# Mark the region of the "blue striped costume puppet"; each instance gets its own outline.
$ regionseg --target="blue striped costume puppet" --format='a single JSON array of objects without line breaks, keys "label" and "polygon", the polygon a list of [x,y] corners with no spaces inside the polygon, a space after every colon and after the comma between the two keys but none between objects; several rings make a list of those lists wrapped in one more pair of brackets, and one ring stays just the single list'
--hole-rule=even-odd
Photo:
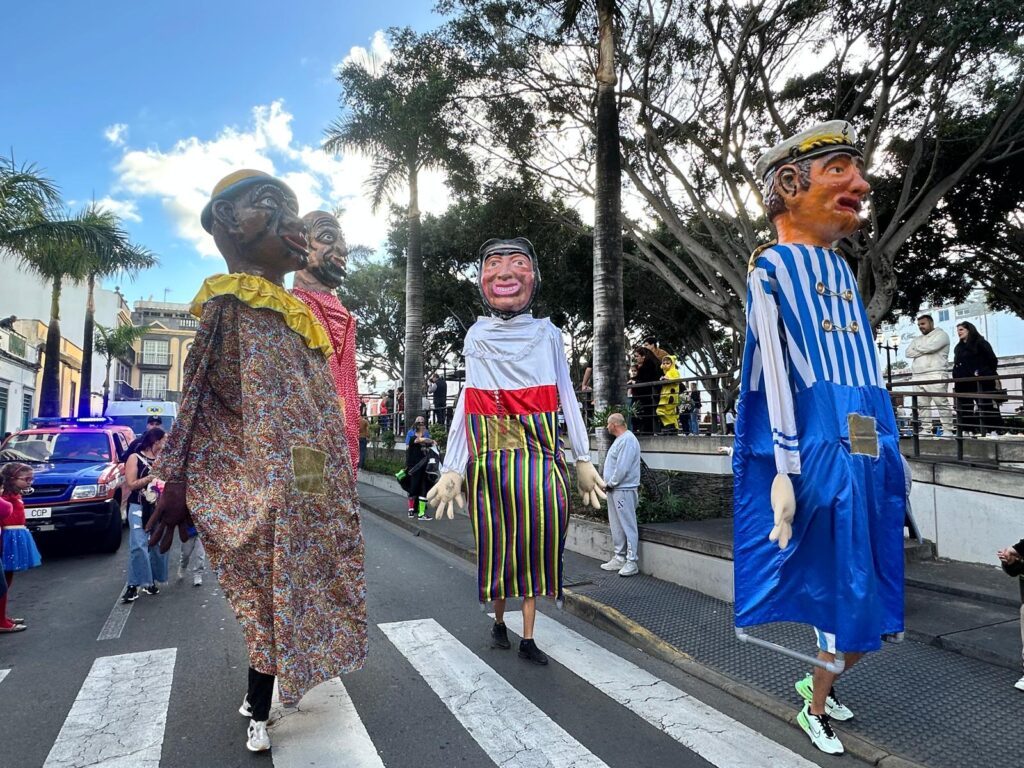
[{"label": "blue striped costume puppet", "polygon": [[[758,249],[751,257],[747,289],[747,329],[734,452],[735,500],[735,609],[738,628],[773,622],[799,622],[815,626],[820,662],[834,662],[838,651],[849,669],[865,652],[879,649],[882,636],[903,631],[903,568],[904,476],[893,409],[881,381],[869,322],[852,269],[831,244],[855,233],[861,225],[859,211],[870,189],[852,127],[840,120],[811,128],[769,150],[754,170],[763,181],[765,205],[779,242]],[[828,720],[849,720],[853,713],[837,699],[833,686],[836,675],[821,667],[795,685],[806,703],[797,720],[818,748],[834,754],[844,751]]]},{"label": "blue striped costume puppet", "polygon": [[559,442],[557,413],[561,402],[584,502],[598,508],[604,484],[589,458],[589,436],[571,383],[560,330],[547,319],[537,319],[528,313],[541,278],[533,246],[525,237],[508,240],[492,239],[482,245],[479,256],[479,284],[483,301],[492,316],[479,318],[469,330],[465,341],[466,383],[456,405],[441,478],[428,495],[428,501],[451,519],[454,505],[462,506],[462,473],[467,473],[470,513],[477,545],[479,598],[482,603],[494,600],[495,622],[491,632],[494,647],[511,648],[503,619],[506,597],[523,597],[524,632],[518,655],[534,663],[547,664],[547,658],[532,639],[537,596],[562,597],[562,558],[568,522],[569,494],[568,473]]}]

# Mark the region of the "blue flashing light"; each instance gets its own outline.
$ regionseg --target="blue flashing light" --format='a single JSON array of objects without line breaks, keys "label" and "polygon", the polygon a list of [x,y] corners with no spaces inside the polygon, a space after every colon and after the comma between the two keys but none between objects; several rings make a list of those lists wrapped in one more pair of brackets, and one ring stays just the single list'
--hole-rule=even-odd
[{"label": "blue flashing light", "polygon": [[30,424],[34,427],[69,427],[73,426],[94,427],[100,427],[114,423],[113,419],[103,416],[97,417],[37,417],[30,419]]}]

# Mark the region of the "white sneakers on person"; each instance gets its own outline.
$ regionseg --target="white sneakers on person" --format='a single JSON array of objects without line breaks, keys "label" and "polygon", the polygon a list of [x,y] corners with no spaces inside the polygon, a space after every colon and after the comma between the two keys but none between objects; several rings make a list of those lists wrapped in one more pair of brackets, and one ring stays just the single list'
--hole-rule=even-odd
[{"label": "white sneakers on person", "polygon": [[270,739],[268,734],[266,721],[260,721],[250,720],[246,745],[249,750],[253,752],[267,751],[271,748]]},{"label": "white sneakers on person", "polygon": [[627,561],[618,572],[618,576],[625,577],[636,575],[639,573],[638,565],[636,561]]},{"label": "white sneakers on person", "polygon": [[184,564],[179,564],[177,573],[177,577],[178,581],[183,580],[186,573],[186,568]]},{"label": "white sneakers on person", "polygon": [[808,704],[805,705],[796,718],[799,725],[809,737],[813,744],[820,750],[828,754],[842,754],[844,749],[842,744],[831,727],[829,715],[815,715],[810,713]]},{"label": "white sneakers on person", "polygon": [[626,562],[625,558],[615,555],[612,559],[607,562],[600,565],[600,569],[608,571],[619,571],[624,566]]},{"label": "white sneakers on person", "polygon": [[[844,722],[853,719],[854,713],[844,704],[839,699],[833,687],[826,698],[825,707],[826,714],[833,720]],[[795,684],[795,688],[806,703],[810,704],[813,698],[813,676],[809,674]]]},{"label": "white sneakers on person", "polygon": [[1014,685],[1015,688],[1019,690],[1024,691],[1024,676],[1022,676]]},{"label": "white sneakers on person", "polygon": [[193,577],[193,586],[196,587],[202,586],[203,582],[202,574],[196,573]]},{"label": "white sneakers on person", "polygon": [[246,695],[243,699],[242,703],[238,710],[239,714],[247,718],[252,718],[252,711]]}]

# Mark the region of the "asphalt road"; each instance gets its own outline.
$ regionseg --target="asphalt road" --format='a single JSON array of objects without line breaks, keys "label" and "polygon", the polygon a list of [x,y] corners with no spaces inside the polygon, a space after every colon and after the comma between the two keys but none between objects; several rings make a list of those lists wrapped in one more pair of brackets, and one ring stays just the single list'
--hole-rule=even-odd
[{"label": "asphalt road", "polygon": [[816,752],[802,733],[561,612],[546,600],[536,642],[554,657],[548,668],[531,665],[510,652],[489,648],[490,620],[476,602],[473,567],[404,532],[365,514],[371,653],[364,669],[324,688],[271,728],[273,754],[252,755],[244,748],[246,720],[236,713],[245,689],[247,663],[240,631],[211,573],[202,587],[175,581],[177,548],[172,553],[171,584],[157,596],[141,596],[128,613],[118,607],[127,556],[126,542],[116,555],[76,555],[45,545],[43,567],[18,576],[11,590],[10,613],[27,619],[28,631],[0,637],[0,766],[161,766],[165,768],[220,766],[386,766],[390,768],[580,766],[792,766],[852,764],[853,758],[828,758]]}]

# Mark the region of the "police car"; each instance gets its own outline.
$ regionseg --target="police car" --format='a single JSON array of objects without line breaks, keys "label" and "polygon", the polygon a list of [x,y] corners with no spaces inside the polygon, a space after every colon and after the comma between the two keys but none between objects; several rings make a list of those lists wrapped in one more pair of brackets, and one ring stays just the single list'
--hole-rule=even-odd
[{"label": "police car", "polygon": [[125,450],[135,435],[130,428],[114,424],[104,417],[74,419],[62,418],[33,418],[31,428],[12,434],[0,446],[0,463],[19,462],[30,465],[34,471],[33,493],[24,497],[27,527],[35,534],[63,532],[74,536],[84,545],[96,546],[100,551],[111,553],[119,548],[122,536],[121,493],[124,480],[123,467],[118,461],[119,452]]}]

